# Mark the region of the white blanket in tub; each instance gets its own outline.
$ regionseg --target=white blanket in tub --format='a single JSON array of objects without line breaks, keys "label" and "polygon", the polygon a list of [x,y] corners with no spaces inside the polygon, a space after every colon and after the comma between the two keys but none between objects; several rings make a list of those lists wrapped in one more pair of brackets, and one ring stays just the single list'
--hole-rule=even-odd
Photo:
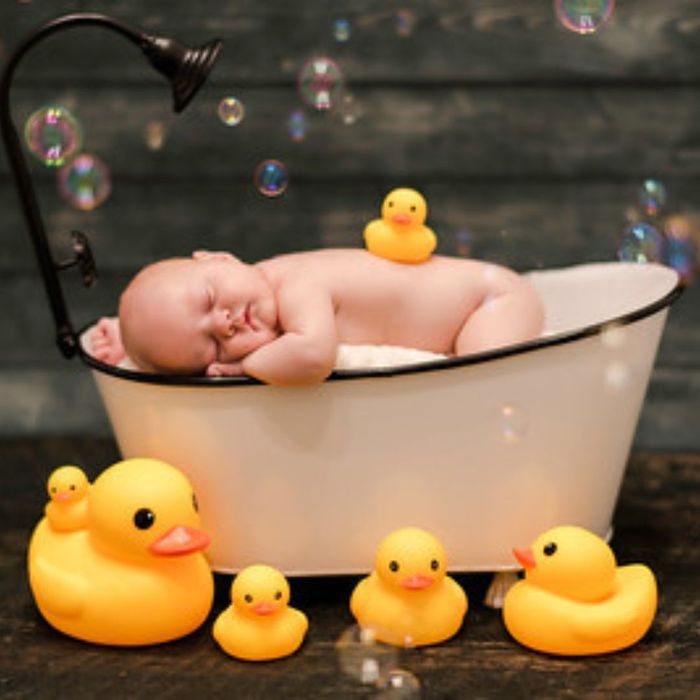
[{"label": "white blanket in tub", "polygon": [[[343,344],[339,345],[334,368],[340,370],[393,367],[422,363],[446,358],[446,355],[417,349],[385,345],[356,345]],[[128,356],[119,363],[119,367],[132,370],[138,369]],[[91,349],[91,343],[87,342],[86,346]]]}]

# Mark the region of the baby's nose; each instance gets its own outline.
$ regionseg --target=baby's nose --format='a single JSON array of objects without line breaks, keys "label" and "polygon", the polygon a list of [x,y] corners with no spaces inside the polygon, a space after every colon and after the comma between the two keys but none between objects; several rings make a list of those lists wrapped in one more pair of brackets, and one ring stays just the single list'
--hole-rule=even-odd
[{"label": "baby's nose", "polygon": [[220,337],[227,338],[233,335],[235,331],[235,324],[233,316],[228,309],[221,309],[216,315],[214,324],[215,326],[215,331]]}]

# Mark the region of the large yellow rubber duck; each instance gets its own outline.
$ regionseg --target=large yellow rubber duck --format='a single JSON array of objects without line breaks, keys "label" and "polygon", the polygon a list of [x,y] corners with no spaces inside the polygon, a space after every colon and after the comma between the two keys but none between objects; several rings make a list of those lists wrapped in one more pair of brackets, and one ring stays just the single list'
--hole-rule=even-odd
[{"label": "large yellow rubber duck", "polygon": [[257,564],[243,569],[235,578],[230,588],[231,605],[219,615],[215,622],[212,632],[216,641],[225,652],[236,658],[252,661],[263,661],[281,658],[293,654],[303,642],[308,626],[307,618],[302,612],[289,606],[290,591],[289,584],[281,572],[267,565]]},{"label": "large yellow rubber duck", "polygon": [[87,521],[87,499],[89,488],[89,483],[85,474],[79,467],[72,465],[65,465],[54,470],[49,477],[47,484],[47,491],[50,499],[45,508],[45,514],[51,527],[57,531],[67,531],[85,528]]},{"label": "large yellow rubber duck", "polygon": [[434,536],[420,528],[408,527],[391,532],[380,544],[376,553],[374,571],[358,583],[351,596],[350,609],[361,627],[372,631],[377,640],[400,646],[420,646],[440,643],[455,635],[461,626],[468,607],[467,596],[461,587],[446,574],[446,554],[444,548]]},{"label": "large yellow rubber duck", "polygon": [[209,537],[199,529],[199,516],[191,485],[183,474],[166,463],[151,459],[129,459],[118,463],[104,471],[91,486],[88,499],[86,523],[84,529],[56,532],[45,517],[36,526],[29,545],[28,562],[30,586],[40,612],[51,625],[68,635],[91,642],[116,645],[140,645],[164,642],[188,634],[204,621],[210,609],[214,590],[212,573],[201,551],[209,544]]},{"label": "large yellow rubber duck", "polygon": [[572,526],[560,526],[547,531],[536,539],[530,549],[513,551],[525,570],[525,578],[514,585],[505,596],[503,618],[509,633],[523,645],[542,652],[560,655],[588,655],[612,652],[633,645],[647,632],[654,618],[657,602],[657,589],[655,577],[649,568],[640,564],[617,566],[613,552],[603,540],[583,528]]},{"label": "large yellow rubber duck", "polygon": [[419,263],[428,259],[437,245],[437,238],[433,231],[424,225],[427,215],[427,203],[423,196],[415,190],[407,188],[398,188],[389,193],[383,201],[381,212],[382,218],[371,221],[365,228],[364,233],[365,245],[370,252],[393,261],[407,263]]}]

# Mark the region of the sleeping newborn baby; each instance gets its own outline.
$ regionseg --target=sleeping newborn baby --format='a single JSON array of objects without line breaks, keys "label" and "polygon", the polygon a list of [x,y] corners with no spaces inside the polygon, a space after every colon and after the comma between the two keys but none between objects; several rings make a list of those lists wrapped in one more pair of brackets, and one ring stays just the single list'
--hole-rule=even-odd
[{"label": "sleeping newborn baby", "polygon": [[436,256],[421,264],[395,263],[361,249],[331,249],[282,255],[250,265],[225,252],[198,251],[190,258],[171,258],[148,266],[136,275],[120,298],[118,324],[115,319],[101,319],[92,334],[92,354],[101,361],[116,364],[127,354],[139,369],[159,373],[218,376],[249,375],[274,385],[300,385],[323,381],[333,369],[338,345],[390,345],[463,356],[537,338],[543,327],[543,308],[529,281],[508,269],[485,262]]}]

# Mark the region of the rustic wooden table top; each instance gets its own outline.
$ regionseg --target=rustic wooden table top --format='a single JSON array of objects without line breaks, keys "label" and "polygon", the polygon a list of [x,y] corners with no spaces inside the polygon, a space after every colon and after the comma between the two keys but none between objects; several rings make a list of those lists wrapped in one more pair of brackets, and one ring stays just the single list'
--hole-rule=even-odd
[{"label": "rustic wooden table top", "polygon": [[[311,629],[301,650],[288,660],[253,665],[236,661],[220,653],[211,638],[209,624],[183,640],[161,646],[126,650],[88,645],[63,636],[44,623],[34,606],[26,580],[25,555],[29,535],[44,506],[44,481],[53,467],[70,462],[82,465],[91,477],[119,458],[112,440],[65,438],[0,441],[0,466],[2,470],[0,576],[3,605],[0,615],[0,695],[4,698],[49,697],[240,697],[244,698],[379,697],[379,691],[340,671],[335,641],[353,622],[346,605],[356,577],[293,579],[291,600],[308,614]],[[471,607],[462,630],[453,640],[436,647],[400,651],[398,665],[419,679],[423,698],[467,698],[591,696],[697,697],[700,681],[700,454],[633,454],[626,475],[615,520],[614,550],[620,563],[645,562],[656,572],[660,591],[659,610],[651,630],[641,642],[626,651],[607,656],[580,659],[552,658],[523,649],[510,639],[501,622],[500,614],[480,603],[489,582],[485,575],[458,576],[470,596]],[[229,577],[217,576],[217,593],[213,616],[225,606]]]}]

